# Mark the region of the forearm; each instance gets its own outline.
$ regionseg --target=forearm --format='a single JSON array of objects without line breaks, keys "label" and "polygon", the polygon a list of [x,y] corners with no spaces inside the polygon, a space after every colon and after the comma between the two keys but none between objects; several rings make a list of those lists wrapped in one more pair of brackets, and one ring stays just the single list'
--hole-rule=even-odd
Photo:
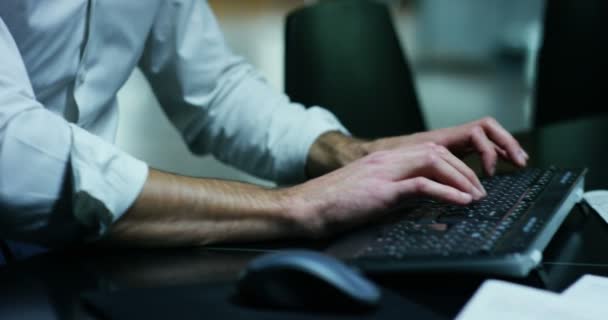
[{"label": "forearm", "polygon": [[221,242],[254,241],[300,235],[301,231],[290,214],[288,197],[282,189],[266,189],[253,185],[228,181],[194,178],[179,176],[150,169],[150,173],[143,190],[131,208],[115,223],[104,241],[112,243],[133,246],[175,246],[202,245]]},{"label": "forearm", "polygon": [[[307,207],[307,201],[303,201],[295,190],[299,188],[267,189],[254,185],[230,181],[194,178],[176,175],[155,170],[151,170],[142,191],[130,209],[113,225],[108,234],[102,241],[106,243],[133,246],[176,246],[201,245],[226,242],[257,241],[288,237],[318,237],[321,222],[315,221],[318,217],[310,213],[315,210]],[[360,148],[359,140],[345,136],[337,132],[330,132],[321,136],[310,149],[307,165],[307,172],[311,178],[316,177],[343,166],[363,156],[366,152]]]}]

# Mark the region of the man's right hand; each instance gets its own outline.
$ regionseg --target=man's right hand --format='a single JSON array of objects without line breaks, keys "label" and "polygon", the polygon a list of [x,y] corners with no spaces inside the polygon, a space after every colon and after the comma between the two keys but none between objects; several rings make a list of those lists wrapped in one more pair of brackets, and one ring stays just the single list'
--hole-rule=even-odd
[{"label": "man's right hand", "polygon": [[452,203],[465,205],[484,196],[485,192],[475,173],[443,146],[432,143],[414,145],[374,152],[329,173],[299,185],[282,189],[267,189],[252,185],[229,181],[183,177],[151,169],[143,191],[128,212],[115,223],[106,237],[106,242],[131,246],[169,246],[202,245],[221,242],[256,241],[290,237],[321,237],[376,218],[397,207],[403,199],[424,196]]},{"label": "man's right hand", "polygon": [[424,196],[456,204],[465,205],[486,195],[482,185],[473,171],[443,146],[432,143],[417,145],[372,153],[341,168],[300,185],[285,189],[288,210],[299,226],[303,227],[305,235],[319,237],[350,226],[363,223],[396,207],[404,199]]}]

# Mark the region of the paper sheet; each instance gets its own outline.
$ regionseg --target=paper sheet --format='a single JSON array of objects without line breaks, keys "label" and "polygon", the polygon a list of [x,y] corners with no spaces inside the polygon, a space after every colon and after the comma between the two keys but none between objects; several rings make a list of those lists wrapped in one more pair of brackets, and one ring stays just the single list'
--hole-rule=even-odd
[{"label": "paper sheet", "polygon": [[599,214],[606,223],[608,223],[608,190],[595,190],[584,193],[583,197],[588,204]]},{"label": "paper sheet", "polygon": [[608,320],[608,278],[592,275],[585,275],[572,285],[562,293],[562,297],[568,300],[582,301],[594,305],[595,308],[602,310]]},{"label": "paper sheet", "polygon": [[458,320],[484,320],[488,319],[497,320],[509,320],[513,319],[524,320],[532,319],[573,320],[594,320],[607,319],[607,314],[605,308],[598,308],[596,303],[592,303],[583,299],[571,298],[575,296],[582,297],[589,292],[586,286],[591,286],[602,291],[601,296],[605,297],[608,292],[604,286],[598,287],[592,281],[586,282],[578,290],[570,292],[571,296],[561,295],[548,291],[497,280],[486,280],[456,318]]}]

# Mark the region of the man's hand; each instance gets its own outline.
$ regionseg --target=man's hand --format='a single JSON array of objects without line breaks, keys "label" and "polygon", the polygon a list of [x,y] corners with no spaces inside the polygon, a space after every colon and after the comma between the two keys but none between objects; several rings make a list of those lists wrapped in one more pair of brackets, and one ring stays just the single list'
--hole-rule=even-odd
[{"label": "man's hand", "polygon": [[309,177],[315,177],[345,165],[368,154],[379,151],[396,149],[409,146],[413,146],[424,143],[434,143],[445,147],[458,156],[463,156],[472,152],[478,152],[482,159],[484,171],[489,175],[494,174],[498,156],[521,167],[525,166],[529,157],[516,140],[493,118],[485,118],[464,125],[407,135],[380,139],[371,141],[364,141],[347,137],[337,132],[328,133],[320,137],[311,149],[308,160],[307,169]]},{"label": "man's hand", "polygon": [[308,230],[308,235],[322,236],[334,231],[367,221],[396,207],[404,199],[423,196],[463,205],[485,196],[485,191],[474,172],[444,147],[430,142],[411,146],[397,147],[391,150],[375,152],[330,173],[296,186],[287,189],[292,217]]},{"label": "man's hand", "polygon": [[394,209],[405,198],[424,196],[456,204],[465,204],[485,196],[486,192],[474,172],[452,153],[463,155],[473,152],[480,154],[485,172],[490,175],[494,174],[498,156],[508,160],[521,167],[526,165],[528,156],[511,134],[492,118],[485,118],[464,125],[409,135],[368,141],[353,139],[336,132],[330,132],[320,137],[311,149],[308,160],[307,171],[310,177],[319,177],[289,189],[292,202],[288,207],[293,209],[292,215],[300,225],[306,226],[312,234],[321,235],[371,219],[376,215]]},{"label": "man's hand", "polygon": [[422,143],[431,142],[444,146],[456,155],[463,155],[473,152],[477,152],[481,155],[484,171],[489,175],[493,175],[495,171],[496,163],[499,156],[521,167],[525,166],[529,158],[528,154],[524,151],[516,139],[501,126],[495,119],[489,117],[476,121],[454,127],[418,133],[413,135],[381,139],[366,143],[361,147],[369,153],[376,151],[398,148],[404,146],[414,145]]}]

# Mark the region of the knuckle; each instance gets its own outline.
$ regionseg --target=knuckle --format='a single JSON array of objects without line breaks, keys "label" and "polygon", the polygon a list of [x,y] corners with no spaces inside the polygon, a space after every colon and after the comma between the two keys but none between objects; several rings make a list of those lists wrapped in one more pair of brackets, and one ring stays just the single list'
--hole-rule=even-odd
[{"label": "knuckle", "polygon": [[488,148],[488,149],[483,151],[483,155],[493,162],[496,162],[498,155],[494,149]]},{"label": "knuckle", "polygon": [[484,162],[493,163],[495,163],[497,160],[497,155],[496,153],[492,153],[492,151],[485,151],[483,152],[482,153],[482,158]]},{"label": "knuckle", "polygon": [[424,193],[424,192],[428,187],[428,180],[423,177],[415,177],[412,182],[414,191],[417,193]]},{"label": "knuckle", "polygon": [[471,132],[477,135],[483,134],[484,131],[481,125],[479,124],[477,125],[476,125],[471,128]]},{"label": "knuckle", "polygon": [[467,167],[465,173],[468,179],[475,181],[479,179],[478,178],[475,172],[471,169]]},{"label": "knuckle", "polygon": [[436,143],[432,142],[425,142],[423,145],[426,149],[433,150],[438,146]]},{"label": "knuckle", "polygon": [[482,122],[483,125],[488,126],[494,126],[498,124],[497,120],[494,118],[490,116],[486,116],[488,117],[484,117],[481,122]]},{"label": "knuckle", "polygon": [[384,162],[388,152],[386,151],[376,151],[366,156],[366,161],[371,164],[375,164],[382,163]]},{"label": "knuckle", "polygon": [[439,159],[438,155],[434,152],[430,152],[425,154],[425,158],[424,161],[427,166],[434,166],[438,164]]},{"label": "knuckle", "polygon": [[445,154],[449,153],[449,151],[446,147],[441,145],[437,145],[436,150],[439,154]]}]

